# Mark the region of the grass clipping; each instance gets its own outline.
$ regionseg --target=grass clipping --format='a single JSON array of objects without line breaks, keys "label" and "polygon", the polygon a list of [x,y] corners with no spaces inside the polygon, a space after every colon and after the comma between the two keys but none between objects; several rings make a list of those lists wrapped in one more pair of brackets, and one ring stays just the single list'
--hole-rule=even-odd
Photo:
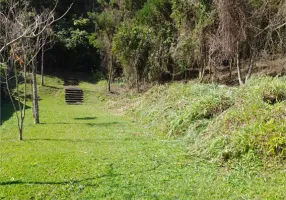
[{"label": "grass clipping", "polygon": [[191,152],[197,155],[224,162],[233,159],[247,158],[248,159],[267,158],[271,157],[280,160],[286,160],[286,78],[281,78],[262,77],[253,79],[240,88],[232,88],[210,84],[203,84],[192,82],[187,84],[181,83],[174,83],[166,85],[155,86],[142,97],[140,104],[131,110],[132,115],[136,115],[146,126],[157,133],[166,134],[171,137],[187,136],[191,142]]}]

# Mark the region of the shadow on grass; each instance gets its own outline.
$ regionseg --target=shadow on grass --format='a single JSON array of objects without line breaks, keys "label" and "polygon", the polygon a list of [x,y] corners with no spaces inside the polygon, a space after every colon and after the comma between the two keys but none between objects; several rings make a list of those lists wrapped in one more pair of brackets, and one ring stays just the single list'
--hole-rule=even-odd
[{"label": "shadow on grass", "polygon": [[93,120],[98,118],[96,117],[84,117],[80,118],[73,118],[76,120]]},{"label": "shadow on grass", "polygon": [[54,89],[64,89],[62,88],[53,86],[45,85],[44,86],[44,87]]},{"label": "shadow on grass", "polygon": [[[74,184],[78,184],[85,181],[90,181],[98,179],[99,178],[90,178],[81,180],[61,181],[60,182],[52,181],[20,181],[21,180],[14,181],[0,182],[0,186],[13,185],[61,185]],[[85,184],[85,186],[94,186],[96,185],[90,184]],[[101,178],[103,177],[98,177]]]},{"label": "shadow on grass", "polygon": [[[134,175],[134,173],[114,173],[113,164],[111,164],[107,166],[109,168],[106,170],[110,171],[106,174],[100,175],[96,177],[92,178],[88,178],[80,180],[60,181],[24,181],[18,180],[14,181],[0,182],[0,186],[22,185],[71,185],[80,184],[86,186],[96,186],[95,184],[87,183],[84,182],[99,180],[99,179],[109,177],[109,178],[116,177],[120,177],[122,176],[129,177],[131,174]],[[162,165],[160,164],[157,165],[152,167],[148,169],[144,169],[135,173],[137,175],[142,174],[146,174],[149,172],[155,171]]]},{"label": "shadow on grass", "polygon": [[49,125],[53,124],[60,125],[84,125],[93,126],[91,127],[96,126],[107,126],[105,127],[116,125],[121,124],[123,123],[116,122],[100,123],[73,123],[61,122],[57,122],[55,123],[39,123],[42,125]]},{"label": "shadow on grass", "polygon": [[79,143],[103,143],[108,141],[113,142],[115,141],[113,140],[103,140],[95,139],[97,140],[93,139],[51,139],[45,138],[43,139],[37,138],[33,139],[27,139],[24,141],[33,141],[31,142],[36,141],[34,142],[39,141],[56,142],[62,142]]},{"label": "shadow on grass", "polygon": [[[1,102],[0,119],[0,125],[4,123],[4,122],[9,120],[13,115],[15,112],[14,108],[11,102],[7,100],[8,101],[3,101]],[[14,99],[14,100],[16,107],[17,111],[19,111],[19,102],[22,108],[23,104],[20,102]],[[30,107],[26,105],[26,110],[32,108]]]}]

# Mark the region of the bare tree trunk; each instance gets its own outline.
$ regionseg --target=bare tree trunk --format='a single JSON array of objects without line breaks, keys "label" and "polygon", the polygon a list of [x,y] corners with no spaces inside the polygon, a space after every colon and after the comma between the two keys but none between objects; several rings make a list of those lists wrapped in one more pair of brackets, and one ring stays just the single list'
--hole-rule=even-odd
[{"label": "bare tree trunk", "polygon": [[206,62],[204,57],[201,61],[201,65],[199,75],[200,82],[202,82],[204,78],[205,70],[205,66]]},{"label": "bare tree trunk", "polygon": [[8,70],[4,70],[5,74],[6,81],[6,85],[9,96],[13,107],[16,114],[18,129],[19,136],[19,140],[22,141],[23,139],[23,123],[25,115],[22,115],[25,113],[21,110],[25,109],[26,99],[25,93],[24,96],[24,104],[25,105],[21,106],[19,94],[19,93],[18,74],[16,70],[15,63],[13,62],[12,64],[15,69],[14,68],[15,75],[15,79],[16,89],[18,97],[18,104],[20,112],[21,115],[19,117],[18,111],[13,98],[10,87],[10,83],[9,79]]},{"label": "bare tree trunk", "polygon": [[[27,67],[25,64],[23,68],[24,70],[24,95],[23,93],[24,99],[22,109],[20,115],[21,113],[20,118],[19,139],[22,140],[23,140],[23,130],[24,122],[26,111],[26,104],[27,96],[26,98],[27,88]],[[26,61],[26,58],[25,59]]]},{"label": "bare tree trunk", "polygon": [[254,61],[252,56],[250,62],[248,72],[246,76],[245,81],[246,82],[251,78],[253,66],[254,66]]},{"label": "bare tree trunk", "polygon": [[[33,85],[32,76],[31,77],[32,73],[30,71],[30,89],[32,94],[33,94]],[[32,109],[32,115],[34,120],[35,118],[34,112],[35,114],[34,110],[34,106],[33,105],[34,99],[33,95],[32,96],[31,94],[32,107],[31,111]]]},{"label": "bare tree trunk", "polygon": [[111,83],[113,75],[113,61],[112,46],[112,35],[108,34],[109,44],[109,53],[108,58],[109,56],[108,72],[109,70],[108,79],[108,92],[111,93]]},{"label": "bare tree trunk", "polygon": [[42,45],[41,54],[42,52],[41,57],[41,85],[44,86],[44,54],[45,50],[44,49],[44,45]]},{"label": "bare tree trunk", "polygon": [[233,59],[230,59],[229,68],[229,80],[231,81],[232,80],[232,76],[233,64]]},{"label": "bare tree trunk", "polygon": [[241,76],[241,72],[239,58],[238,53],[237,56],[236,60],[237,64],[236,62],[237,67],[238,79],[240,85],[243,85],[243,82]]},{"label": "bare tree trunk", "polygon": [[36,66],[34,62],[36,61],[32,61],[32,75],[33,83],[32,87],[33,89],[32,93],[33,99],[33,106],[34,122],[35,124],[39,124],[40,122],[39,117],[39,113],[38,96],[37,87],[36,70]]},{"label": "bare tree trunk", "polygon": [[237,41],[237,46],[236,59],[237,71],[239,84],[242,85],[244,84],[242,80],[241,73],[240,63],[239,56],[239,46]]},{"label": "bare tree trunk", "polygon": [[138,94],[140,92],[139,79],[139,73],[137,67],[138,66],[135,66],[135,70],[136,80],[136,88]]},{"label": "bare tree trunk", "polygon": [[109,68],[108,72],[109,70],[108,79],[108,92],[111,93],[111,83],[113,75],[113,62],[112,53],[111,53],[109,61]]}]

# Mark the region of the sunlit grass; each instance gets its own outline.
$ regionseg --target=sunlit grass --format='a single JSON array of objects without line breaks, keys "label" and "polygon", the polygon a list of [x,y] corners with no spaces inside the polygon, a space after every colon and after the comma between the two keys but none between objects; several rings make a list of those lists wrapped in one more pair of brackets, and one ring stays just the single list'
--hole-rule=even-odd
[{"label": "sunlit grass", "polygon": [[41,124],[34,126],[30,109],[27,110],[27,117],[25,121],[24,136],[24,142],[18,142],[15,115],[3,124],[0,128],[1,135],[0,150],[0,199],[152,199],[285,199],[286,181],[284,169],[267,170],[259,168],[251,169],[245,166],[238,166],[233,169],[224,168],[198,157],[191,157],[188,151],[189,143],[183,139],[172,140],[150,134],[150,130],[120,115],[112,115],[105,110],[104,101],[102,94],[102,86],[97,86],[87,83],[80,83],[85,92],[85,104],[76,106],[72,106],[64,104],[64,94],[62,81],[54,78],[47,78],[45,87],[40,87],[40,118]]}]

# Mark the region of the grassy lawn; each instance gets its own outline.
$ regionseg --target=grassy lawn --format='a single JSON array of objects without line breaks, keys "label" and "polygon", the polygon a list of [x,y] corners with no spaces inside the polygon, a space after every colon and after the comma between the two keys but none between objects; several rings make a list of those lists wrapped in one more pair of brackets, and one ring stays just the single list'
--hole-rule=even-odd
[{"label": "grassy lawn", "polygon": [[15,116],[4,122],[0,129],[1,133],[0,152],[0,199],[286,199],[286,173],[285,168],[277,169],[262,169],[258,167],[253,169],[249,166],[236,166],[232,169],[215,165],[199,158],[190,157],[188,150],[189,146],[186,139],[169,140],[151,135],[143,128],[134,122],[124,117],[108,113],[100,100],[97,87],[91,84],[83,83],[79,86],[85,91],[85,105],[76,106],[66,105],[64,101],[64,92],[61,80],[47,79],[46,81],[48,86],[40,88],[40,125],[34,125],[32,120],[30,107],[27,111],[23,142],[18,141]]}]

